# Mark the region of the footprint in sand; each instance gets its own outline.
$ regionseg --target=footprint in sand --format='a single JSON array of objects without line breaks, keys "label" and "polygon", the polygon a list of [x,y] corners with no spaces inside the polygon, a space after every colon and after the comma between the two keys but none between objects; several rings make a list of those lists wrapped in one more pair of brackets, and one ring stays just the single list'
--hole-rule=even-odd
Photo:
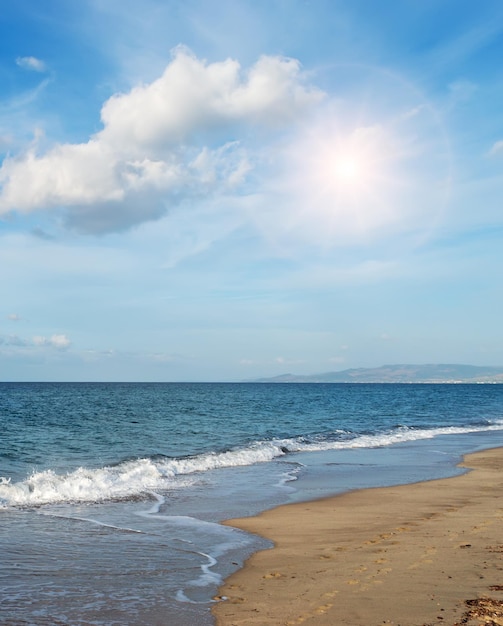
[{"label": "footprint in sand", "polygon": [[329,603],[328,603],[317,608],[314,612],[314,613],[319,615],[322,614],[326,613],[329,609],[333,607],[333,604]]},{"label": "footprint in sand", "polygon": [[265,579],[280,578],[285,576],[279,572],[272,572],[264,575],[263,578]]}]

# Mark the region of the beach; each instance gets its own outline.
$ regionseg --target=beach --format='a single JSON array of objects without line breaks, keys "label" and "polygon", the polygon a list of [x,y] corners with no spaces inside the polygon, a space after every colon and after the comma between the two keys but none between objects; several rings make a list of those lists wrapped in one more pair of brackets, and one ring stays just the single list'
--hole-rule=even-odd
[{"label": "beach", "polygon": [[[503,385],[381,385],[64,383],[5,383],[0,386],[0,518],[0,623],[5,624],[99,624],[103,626],[215,626],[214,609],[223,624],[317,623],[343,624],[342,610],[352,626],[396,619],[396,596],[407,598],[405,610],[415,618],[419,609],[409,610],[414,592],[436,575],[437,561],[427,571],[431,548],[458,573],[464,569],[434,543],[433,530],[448,538],[458,557],[467,559],[477,542],[440,525],[442,515],[422,527],[420,518],[461,504],[450,502],[451,486],[435,501],[432,495],[414,496],[416,483],[459,475],[466,471],[456,466],[469,453],[503,446]],[[489,569],[462,591],[462,602],[502,582]],[[466,532],[477,525],[490,532],[498,530],[497,506],[493,504]],[[502,556],[483,547],[500,545],[503,540],[484,537],[477,563]],[[408,554],[403,578],[395,551],[402,559],[405,540],[415,538],[419,552]],[[482,468],[469,475],[489,486],[492,479]],[[447,594],[442,592],[442,604],[427,624],[448,609]],[[239,519],[254,535],[221,522]],[[256,572],[255,595],[250,585],[238,577]],[[389,606],[375,604],[382,599],[376,591],[389,595]],[[225,581],[246,587],[220,589]],[[351,613],[352,607],[369,609],[365,615]],[[214,602],[217,595],[229,596],[229,602]],[[443,513],[451,525],[455,511]],[[454,500],[466,499],[468,486]]]},{"label": "beach", "polygon": [[218,626],[260,625],[375,626],[390,624],[395,626],[478,625],[503,625],[503,447],[467,455],[461,465],[469,471],[459,476],[394,487],[364,489],[316,501],[284,505],[253,517],[228,520],[226,524],[257,534],[274,542],[274,548],[259,552],[250,557],[243,568],[229,577],[219,591],[213,611]]}]

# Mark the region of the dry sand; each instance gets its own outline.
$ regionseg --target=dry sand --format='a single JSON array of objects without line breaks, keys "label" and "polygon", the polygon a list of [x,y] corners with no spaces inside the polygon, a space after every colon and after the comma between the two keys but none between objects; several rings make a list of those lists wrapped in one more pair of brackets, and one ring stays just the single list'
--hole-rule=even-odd
[{"label": "dry sand", "polygon": [[258,625],[381,626],[385,624],[399,626],[462,625],[503,626],[503,447],[466,456],[462,465],[474,470],[458,477],[395,487],[362,490],[318,501],[282,506],[252,518],[232,520],[226,523],[271,539],[276,547],[254,554],[242,569],[228,579],[218,593],[227,600],[215,604],[214,613],[218,626]]}]

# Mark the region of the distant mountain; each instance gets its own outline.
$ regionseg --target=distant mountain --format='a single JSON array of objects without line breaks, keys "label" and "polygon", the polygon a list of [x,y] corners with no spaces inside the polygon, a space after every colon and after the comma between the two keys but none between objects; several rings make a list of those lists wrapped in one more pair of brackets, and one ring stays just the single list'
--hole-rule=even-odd
[{"label": "distant mountain", "polygon": [[286,374],[270,378],[260,378],[250,382],[285,383],[422,383],[503,383],[503,367],[488,367],[468,365],[444,364],[402,365],[386,365],[375,368],[358,368],[312,375],[300,375]]}]

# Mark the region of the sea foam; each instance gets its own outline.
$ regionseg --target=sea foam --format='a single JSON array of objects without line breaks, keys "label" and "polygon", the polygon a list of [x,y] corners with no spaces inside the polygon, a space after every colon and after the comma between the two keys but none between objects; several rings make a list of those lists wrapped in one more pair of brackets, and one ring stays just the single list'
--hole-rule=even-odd
[{"label": "sea foam", "polygon": [[385,432],[373,434],[363,434],[345,433],[341,431],[315,436],[257,441],[247,447],[220,452],[213,452],[185,458],[145,458],[125,461],[116,465],[97,468],[79,468],[67,473],[59,474],[50,469],[34,473],[23,481],[13,483],[9,477],[0,477],[0,507],[21,507],[70,502],[98,502],[152,497],[151,493],[190,486],[195,479],[195,475],[222,468],[229,468],[269,462],[288,453],[383,447],[405,442],[432,438],[442,435],[451,435],[498,430],[503,430],[503,421],[476,426],[418,429],[401,426]]}]

